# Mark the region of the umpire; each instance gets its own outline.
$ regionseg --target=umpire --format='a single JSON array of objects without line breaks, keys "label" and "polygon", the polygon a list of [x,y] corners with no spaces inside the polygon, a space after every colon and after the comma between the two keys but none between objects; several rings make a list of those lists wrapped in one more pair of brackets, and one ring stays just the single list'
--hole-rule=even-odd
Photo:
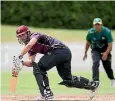
[{"label": "umpire", "polygon": [[101,59],[104,68],[108,77],[111,81],[111,86],[114,87],[115,87],[115,79],[113,73],[113,71],[111,67],[111,62],[112,54],[111,56],[112,44],[113,40],[110,29],[109,29],[106,27],[102,25],[102,20],[99,18],[95,18],[93,21],[93,28],[89,29],[86,38],[87,41],[86,42],[85,51],[83,59],[84,61],[87,57],[87,52],[90,46],[91,46],[92,51],[91,49],[93,63],[92,70],[93,74],[92,75],[92,79],[95,81],[99,81],[99,71],[100,61]]}]

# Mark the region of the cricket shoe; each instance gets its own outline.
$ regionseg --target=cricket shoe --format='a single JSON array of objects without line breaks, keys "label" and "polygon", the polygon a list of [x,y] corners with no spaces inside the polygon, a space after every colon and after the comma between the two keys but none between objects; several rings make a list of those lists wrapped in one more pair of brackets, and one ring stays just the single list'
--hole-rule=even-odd
[{"label": "cricket shoe", "polygon": [[111,87],[115,87],[115,79],[112,79],[111,82]]},{"label": "cricket shoe", "polygon": [[91,90],[89,96],[91,101],[95,96],[95,95],[99,88],[101,84],[101,82],[97,81],[93,81],[91,85],[95,88]]},{"label": "cricket shoe", "polygon": [[39,96],[35,98],[35,101],[46,101],[53,100],[54,97],[51,95],[46,95],[48,96],[44,95],[46,96]]},{"label": "cricket shoe", "polygon": [[46,93],[45,96],[44,96],[46,100],[52,100],[54,97],[53,92],[50,90],[47,91],[46,89]]},{"label": "cricket shoe", "polygon": [[44,95],[39,96],[35,98],[35,101],[42,101],[43,100],[44,101],[53,100],[54,96],[53,97],[53,92],[49,90],[50,91],[46,91]]}]

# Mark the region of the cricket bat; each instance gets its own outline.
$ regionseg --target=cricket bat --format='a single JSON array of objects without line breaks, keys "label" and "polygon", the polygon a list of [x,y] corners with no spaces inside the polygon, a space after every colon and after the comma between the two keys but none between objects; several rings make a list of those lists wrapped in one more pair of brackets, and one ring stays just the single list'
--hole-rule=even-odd
[{"label": "cricket bat", "polygon": [[22,69],[20,67],[24,66],[22,65],[22,61],[17,61],[14,55],[13,62],[13,63],[11,67],[12,67],[12,76],[10,82],[10,91],[12,92],[16,92],[16,88],[18,79],[19,71]]},{"label": "cricket bat", "polygon": [[10,83],[10,91],[12,92],[16,92],[17,79],[17,77],[12,77]]},{"label": "cricket bat", "polygon": [[10,85],[10,91],[12,92],[16,92],[17,81],[18,77],[18,73],[14,71],[12,74],[13,74],[11,78]]}]

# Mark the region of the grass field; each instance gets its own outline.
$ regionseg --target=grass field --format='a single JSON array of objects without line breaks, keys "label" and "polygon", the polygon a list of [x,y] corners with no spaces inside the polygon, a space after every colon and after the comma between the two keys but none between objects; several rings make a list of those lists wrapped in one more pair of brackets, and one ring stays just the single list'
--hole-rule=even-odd
[{"label": "grass field", "polygon": [[[30,27],[30,30],[33,32],[41,32],[52,36],[64,42],[81,42],[85,41],[85,38],[87,34],[87,30],[71,30],[67,29],[69,30],[65,29],[52,29],[40,28]],[[1,26],[1,41],[4,42],[15,42],[17,41],[15,31],[16,33],[16,30],[17,26],[2,25]],[[115,40],[115,30],[112,30],[113,37]]]},{"label": "grass field", "polygon": [[[11,74],[10,72],[1,72],[1,92],[3,99],[6,99],[6,100],[4,101],[10,101],[8,100],[12,97],[10,95],[10,94],[14,95],[16,94],[20,96],[25,94],[29,96],[32,95],[40,94],[34,77],[32,73],[30,72],[25,72],[21,71],[19,76],[18,81],[17,90],[15,94],[10,92],[9,90]],[[52,36],[64,42],[76,42],[81,43],[85,41],[85,38],[87,34],[87,30],[76,30],[58,29],[52,29],[40,28],[30,27],[30,30],[33,32],[41,32]],[[89,91],[81,89],[73,88],[66,88],[68,87],[58,85],[58,81],[59,83],[61,80],[57,73],[58,72],[55,72],[49,71],[49,77],[51,88],[55,95],[67,95],[64,97],[69,97],[69,95],[75,95],[75,97],[79,98],[83,98],[84,94],[87,94]],[[115,88],[111,88],[109,79],[107,78],[106,74],[101,72],[100,75],[100,79],[102,83],[102,84],[98,92],[99,95],[105,95],[104,96],[98,97],[98,95],[96,99],[100,98],[102,100],[93,100],[96,101],[114,101],[115,92]],[[1,25],[1,39],[2,43],[6,42],[7,43],[11,42],[18,43],[16,37],[15,33],[17,26]],[[75,72],[72,74],[79,76],[81,76],[80,75],[88,78],[91,79],[91,72],[85,72],[85,69],[84,72]],[[112,34],[114,39],[115,39],[115,30],[112,30]],[[114,99],[112,100],[107,100],[110,98]],[[82,96],[82,97],[77,95],[81,94]],[[10,98],[7,99],[7,98],[9,95],[10,97]],[[81,101],[87,101],[85,100],[78,100]],[[113,96],[112,98],[111,95],[108,94],[112,94]],[[105,97],[105,100],[102,99]],[[6,95],[5,97],[3,96]],[[16,99],[15,101],[17,101]],[[76,101],[78,101],[77,99]],[[107,98],[108,96],[108,99]]]},{"label": "grass field", "polygon": [[[17,90],[16,94],[38,94],[39,96],[39,91],[37,85],[35,81],[35,79],[32,73],[30,72],[20,72],[20,74],[18,80]],[[53,91],[55,95],[66,94],[74,94],[72,95],[79,94],[85,94],[89,92],[86,90],[74,88],[67,88],[64,86],[62,86],[58,85],[58,82],[62,80],[60,78],[57,73],[58,72],[52,72],[52,71],[48,73],[49,75],[50,84]],[[109,79],[107,77],[105,73],[101,73],[100,75],[100,79],[102,83],[101,87],[100,88],[98,93],[101,94],[115,94],[115,88],[111,88]],[[11,94],[11,92],[9,90],[9,84],[11,76],[11,73],[6,72],[2,72],[2,79],[1,90],[3,95],[6,94]],[[86,77],[90,79],[91,77],[91,73],[87,72],[76,72],[72,74],[76,75],[81,76],[79,75]]]}]

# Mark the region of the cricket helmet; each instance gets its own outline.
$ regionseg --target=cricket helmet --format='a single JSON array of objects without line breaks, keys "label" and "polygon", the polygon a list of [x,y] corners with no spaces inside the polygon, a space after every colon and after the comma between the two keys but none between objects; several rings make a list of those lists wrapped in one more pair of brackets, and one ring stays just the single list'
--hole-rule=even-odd
[{"label": "cricket helmet", "polygon": [[16,37],[17,37],[20,44],[26,44],[29,40],[30,35],[30,31],[28,27],[24,25],[22,25],[18,27],[16,31]]}]

